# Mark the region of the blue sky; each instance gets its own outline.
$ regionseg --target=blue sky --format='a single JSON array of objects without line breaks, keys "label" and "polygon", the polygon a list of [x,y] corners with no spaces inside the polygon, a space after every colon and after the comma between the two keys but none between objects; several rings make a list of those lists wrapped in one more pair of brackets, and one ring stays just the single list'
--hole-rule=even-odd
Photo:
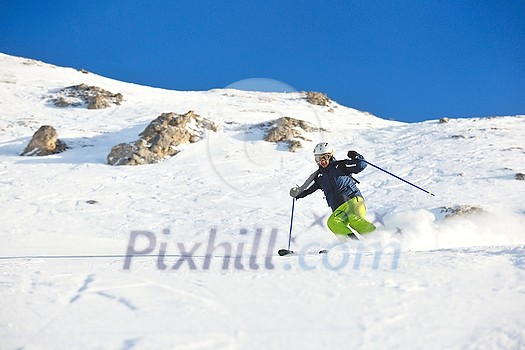
[{"label": "blue sky", "polygon": [[273,79],[301,91],[322,91],[341,104],[370,112],[383,118],[412,122],[444,117],[468,117],[525,114],[525,0],[451,0],[273,1],[117,1],[97,0],[51,1],[0,0],[0,52],[31,58],[58,65],[85,69],[114,79],[177,90],[204,90],[226,87],[238,81],[253,78]]}]

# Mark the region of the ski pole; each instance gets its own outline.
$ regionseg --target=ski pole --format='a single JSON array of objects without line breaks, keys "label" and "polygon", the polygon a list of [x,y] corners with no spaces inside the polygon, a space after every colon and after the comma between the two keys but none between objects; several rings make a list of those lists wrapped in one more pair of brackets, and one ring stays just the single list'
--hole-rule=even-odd
[{"label": "ski pole", "polygon": [[293,220],[294,212],[294,207],[296,199],[297,198],[292,198],[293,202],[292,203],[292,209],[291,216],[290,227],[288,243],[288,249],[281,249],[278,251],[278,255],[280,256],[284,256],[290,254],[294,254],[294,252],[290,250],[291,241],[292,233]]},{"label": "ski pole", "polygon": [[363,159],[364,162],[396,178],[400,180],[429,194],[432,196],[436,196],[434,194],[402,178],[396,175],[369,162]]},{"label": "ski pole", "polygon": [[292,232],[293,221],[294,211],[294,207],[296,199],[297,198],[292,198],[292,209],[291,214],[290,229],[289,234],[288,247],[288,251],[290,251],[291,240]]}]

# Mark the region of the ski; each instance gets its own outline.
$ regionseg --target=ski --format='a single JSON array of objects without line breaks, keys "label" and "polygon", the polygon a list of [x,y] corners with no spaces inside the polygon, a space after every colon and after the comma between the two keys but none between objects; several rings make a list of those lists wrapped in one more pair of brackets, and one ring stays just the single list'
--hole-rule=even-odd
[{"label": "ski", "polygon": [[[278,252],[278,255],[281,256],[292,255],[296,255],[295,251],[291,250],[284,249],[280,249]],[[322,249],[317,252],[317,254],[327,254],[329,251],[326,249]]]},{"label": "ski", "polygon": [[278,255],[281,256],[291,255],[295,255],[295,252],[293,250],[281,249],[278,251]]}]

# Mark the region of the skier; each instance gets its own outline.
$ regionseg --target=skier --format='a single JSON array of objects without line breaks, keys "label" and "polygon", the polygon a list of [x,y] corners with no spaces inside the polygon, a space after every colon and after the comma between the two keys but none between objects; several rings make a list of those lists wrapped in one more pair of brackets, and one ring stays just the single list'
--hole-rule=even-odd
[{"label": "skier", "polygon": [[349,159],[338,161],[333,156],[334,150],[329,144],[324,142],[316,145],[314,149],[315,160],[319,167],[302,186],[295,186],[290,191],[290,196],[299,199],[309,195],[319,189],[324,192],[328,205],[333,211],[327,222],[329,229],[341,240],[345,240],[346,236],[352,239],[358,239],[352,231],[354,230],[361,234],[367,234],[377,229],[373,224],[366,220],[366,208],[364,200],[356,184],[357,180],[354,179],[351,174],[360,172],[368,165],[363,161],[364,157],[355,151],[349,151],[348,154]]}]

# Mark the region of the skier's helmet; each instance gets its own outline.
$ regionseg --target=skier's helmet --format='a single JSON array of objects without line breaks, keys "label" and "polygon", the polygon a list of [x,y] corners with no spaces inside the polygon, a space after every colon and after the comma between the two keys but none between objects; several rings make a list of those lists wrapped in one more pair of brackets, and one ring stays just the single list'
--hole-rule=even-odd
[{"label": "skier's helmet", "polygon": [[325,142],[326,143],[320,143],[315,146],[314,151],[314,155],[316,163],[324,168],[325,167],[330,163],[333,157],[334,150],[333,149],[329,144]]},{"label": "skier's helmet", "polygon": [[317,144],[314,149],[314,156],[323,155],[329,154],[331,156],[333,156],[334,151],[332,147],[332,146],[325,142],[323,142]]}]

